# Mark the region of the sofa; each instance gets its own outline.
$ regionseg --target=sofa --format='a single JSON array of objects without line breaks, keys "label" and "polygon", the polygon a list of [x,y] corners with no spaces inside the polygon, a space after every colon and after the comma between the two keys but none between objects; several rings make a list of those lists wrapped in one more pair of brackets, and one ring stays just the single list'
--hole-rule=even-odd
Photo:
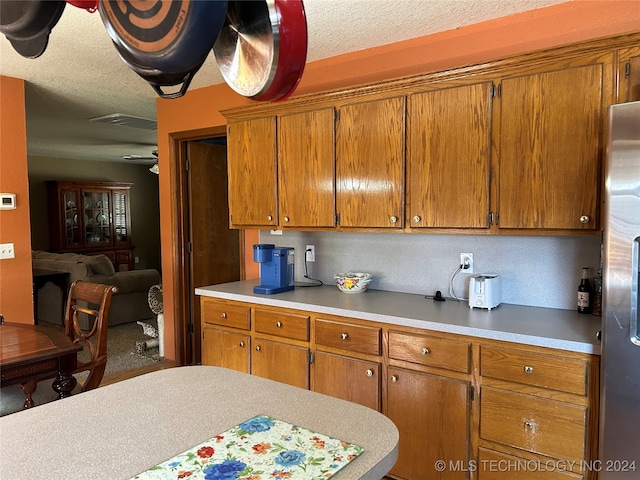
[{"label": "sofa", "polygon": [[[69,285],[77,280],[113,285],[118,288],[118,292],[112,298],[108,321],[110,326],[142,320],[156,318],[148,305],[148,292],[151,287],[161,283],[160,273],[154,269],[150,269],[116,272],[112,263],[106,255],[84,255],[72,253],[55,253],[40,251],[32,251],[32,268],[52,271],[69,273]],[[37,291],[37,302],[38,322],[43,321],[61,325],[65,322],[62,316],[63,304],[66,300],[66,292],[64,296],[60,287],[48,282]]]}]

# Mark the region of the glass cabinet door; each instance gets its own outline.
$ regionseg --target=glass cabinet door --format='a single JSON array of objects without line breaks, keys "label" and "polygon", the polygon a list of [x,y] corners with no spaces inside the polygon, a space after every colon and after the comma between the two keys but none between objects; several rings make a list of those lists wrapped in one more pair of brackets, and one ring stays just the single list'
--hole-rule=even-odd
[{"label": "glass cabinet door", "polygon": [[83,193],[84,224],[85,240],[87,245],[110,244],[111,242],[110,208],[109,201],[110,196],[108,191],[85,191]]},{"label": "glass cabinet door", "polygon": [[129,231],[128,227],[129,223],[128,212],[128,196],[126,192],[122,191],[113,191],[113,223],[115,235],[115,244],[122,243],[129,243]]},{"label": "glass cabinet door", "polygon": [[65,232],[64,239],[66,247],[71,247],[79,245],[81,241],[80,236],[80,219],[78,215],[79,191],[77,190],[63,190],[62,195],[64,210]]}]

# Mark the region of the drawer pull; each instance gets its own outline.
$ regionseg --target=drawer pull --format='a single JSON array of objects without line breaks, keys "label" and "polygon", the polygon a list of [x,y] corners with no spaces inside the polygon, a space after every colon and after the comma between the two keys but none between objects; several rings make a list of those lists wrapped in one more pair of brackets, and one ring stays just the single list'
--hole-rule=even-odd
[{"label": "drawer pull", "polygon": [[226,319],[227,317],[227,316],[226,312],[222,312],[221,314],[221,318]]},{"label": "drawer pull", "polygon": [[259,345],[257,345],[255,349],[257,351],[261,351],[261,346]]},{"label": "drawer pull", "polygon": [[583,224],[589,223],[590,221],[591,220],[589,215],[581,215],[579,221]]},{"label": "drawer pull", "polygon": [[524,425],[523,423],[525,429],[530,431],[534,431],[536,426],[536,423],[532,421],[524,421]]},{"label": "drawer pull", "polygon": [[396,375],[392,375],[391,378],[391,382],[396,383],[398,380],[398,376]]},{"label": "drawer pull", "polygon": [[348,338],[348,334],[346,333],[342,333],[341,335],[341,339],[344,340],[346,340]]},{"label": "drawer pull", "polygon": [[276,322],[276,327],[278,328],[282,328],[282,323],[279,321]]},{"label": "drawer pull", "polygon": [[420,222],[421,221],[421,217],[417,215],[416,214],[413,218],[413,222],[416,223]]},{"label": "drawer pull", "polygon": [[240,346],[238,347],[244,347],[245,345],[246,344],[242,341],[240,341],[238,345]]},{"label": "drawer pull", "polygon": [[274,218],[270,215],[268,215],[267,218],[268,221],[270,221]]},{"label": "drawer pull", "polygon": [[366,374],[368,377],[372,377],[374,375],[374,371],[372,369],[368,369],[366,370]]},{"label": "drawer pull", "polygon": [[290,220],[288,216],[285,216],[284,219],[285,222],[289,222]]},{"label": "drawer pull", "polygon": [[528,366],[528,365],[523,368],[525,374],[532,374],[534,372],[534,368],[532,366]]},{"label": "drawer pull", "polygon": [[422,348],[421,353],[426,356],[426,355],[430,354],[430,350],[429,349],[425,347],[426,348]]},{"label": "drawer pull", "polygon": [[399,219],[395,216],[391,216],[390,219],[389,219],[391,223],[396,223],[398,220]]}]

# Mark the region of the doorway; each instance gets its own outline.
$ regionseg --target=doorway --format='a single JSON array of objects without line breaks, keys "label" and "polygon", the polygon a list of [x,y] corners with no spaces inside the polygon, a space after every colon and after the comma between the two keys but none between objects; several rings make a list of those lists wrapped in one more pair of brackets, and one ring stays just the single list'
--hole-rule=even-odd
[{"label": "doorway", "polygon": [[183,365],[201,363],[201,351],[200,304],[193,290],[198,287],[240,280],[242,265],[242,244],[240,232],[229,228],[226,136],[214,137],[185,139],[177,141],[176,162],[178,184],[180,193],[177,197],[178,231],[178,248],[183,254],[178,256],[183,262],[177,274],[180,278],[177,284],[176,310],[182,313],[176,317],[176,337],[177,355]]}]

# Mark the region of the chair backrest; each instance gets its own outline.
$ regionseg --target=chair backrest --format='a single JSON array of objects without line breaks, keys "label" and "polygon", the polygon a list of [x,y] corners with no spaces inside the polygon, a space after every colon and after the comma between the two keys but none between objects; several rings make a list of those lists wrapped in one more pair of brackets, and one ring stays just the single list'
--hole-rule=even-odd
[{"label": "chair backrest", "polygon": [[[107,359],[107,343],[108,317],[112,295],[118,292],[117,286],[79,281],[75,281],[70,287],[65,315],[65,333],[75,343],[82,343],[89,356],[89,361],[80,361],[86,357],[85,349],[79,353],[78,367],[73,371],[74,374],[85,371],[90,371],[88,376],[81,387],[82,391],[90,390],[99,386],[105,371]],[[84,314],[89,318],[88,329],[81,328],[78,317]]]}]

